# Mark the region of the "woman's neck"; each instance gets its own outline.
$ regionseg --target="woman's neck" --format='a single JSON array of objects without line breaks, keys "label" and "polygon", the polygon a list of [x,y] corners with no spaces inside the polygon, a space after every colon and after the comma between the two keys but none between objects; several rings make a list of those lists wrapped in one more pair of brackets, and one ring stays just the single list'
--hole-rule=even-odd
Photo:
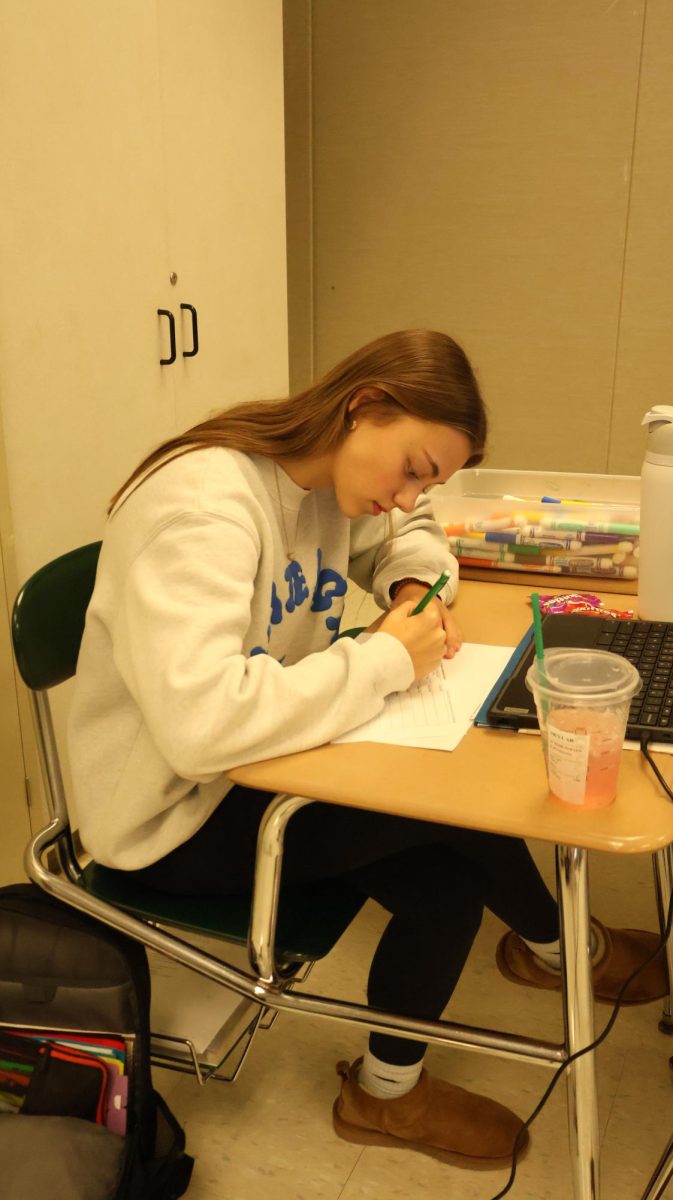
[{"label": "woman's neck", "polygon": [[323,456],[296,458],[278,458],[274,460],[296,484],[305,490],[309,490],[333,487],[331,456],[325,455]]}]

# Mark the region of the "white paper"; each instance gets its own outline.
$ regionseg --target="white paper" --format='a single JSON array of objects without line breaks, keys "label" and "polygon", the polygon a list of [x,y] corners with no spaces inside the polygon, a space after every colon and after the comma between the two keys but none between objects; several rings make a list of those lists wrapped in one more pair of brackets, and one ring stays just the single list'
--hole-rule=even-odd
[{"label": "white paper", "polygon": [[384,708],[378,716],[336,739],[337,743],[369,741],[449,751],[455,748],[470,727],[474,717],[512,655],[512,648],[470,643],[465,643],[453,659],[443,660],[439,668],[419,684],[414,684],[405,692],[398,692],[387,698]]}]

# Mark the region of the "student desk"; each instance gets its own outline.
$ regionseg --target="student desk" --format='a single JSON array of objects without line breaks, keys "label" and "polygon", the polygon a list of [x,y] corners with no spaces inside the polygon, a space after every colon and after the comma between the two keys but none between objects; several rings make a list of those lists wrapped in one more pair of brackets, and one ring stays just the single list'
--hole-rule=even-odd
[{"label": "student desk", "polygon": [[[644,759],[638,752],[624,752],[617,801],[605,810],[578,812],[549,800],[539,737],[472,728],[452,753],[368,743],[334,745],[238,768],[228,773],[236,783],[280,794],[271,804],[260,832],[250,950],[262,977],[274,981],[272,950],[284,831],[287,820],[302,804],[316,800],[555,843],[565,985],[562,990],[565,1036],[562,1046],[525,1039],[509,1033],[478,1030],[448,1022],[408,1022],[406,1028],[416,1036],[556,1066],[593,1039],[594,1020],[589,953],[589,906],[587,853],[591,848],[618,854],[655,853],[658,861],[660,903],[667,907],[671,891],[671,844],[673,840],[673,808]],[[463,582],[453,610],[467,640],[514,646],[530,623],[529,590],[554,591],[536,579],[530,588],[505,583]],[[599,1144],[594,1057],[590,1052],[568,1068],[568,1111],[575,1200],[599,1200]],[[331,1001],[326,1008],[314,1004],[313,1011],[367,1024],[367,1008]],[[634,607],[634,597],[605,595],[606,603],[618,608]],[[660,770],[673,779],[673,760],[660,755]],[[369,1024],[385,1031],[385,1016]]]}]

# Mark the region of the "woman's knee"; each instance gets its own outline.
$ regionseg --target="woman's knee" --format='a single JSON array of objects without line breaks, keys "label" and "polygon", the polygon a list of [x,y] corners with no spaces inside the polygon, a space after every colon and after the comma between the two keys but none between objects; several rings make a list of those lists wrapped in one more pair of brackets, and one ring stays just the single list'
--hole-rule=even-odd
[{"label": "woman's knee", "polygon": [[425,913],[425,921],[428,929],[433,931],[433,935],[438,944],[446,942],[447,938],[454,941],[459,938],[465,945],[471,945],[477,935],[482,921],[485,905],[479,889],[473,882],[466,882],[459,898],[452,897],[444,904],[436,899],[432,907]]},{"label": "woman's knee", "polygon": [[409,850],[386,861],[369,881],[371,889],[369,894],[397,917],[410,919],[429,928],[441,929],[458,924],[475,934],[480,925],[485,901],[480,873],[445,846],[430,845]]}]

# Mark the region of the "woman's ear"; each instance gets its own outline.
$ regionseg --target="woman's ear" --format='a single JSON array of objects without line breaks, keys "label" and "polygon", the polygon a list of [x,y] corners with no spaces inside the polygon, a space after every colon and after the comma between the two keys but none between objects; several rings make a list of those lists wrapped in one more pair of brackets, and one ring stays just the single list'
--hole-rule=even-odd
[{"label": "woman's ear", "polygon": [[357,389],[350,398],[347,411],[349,415],[354,415],[362,403],[376,401],[385,401],[386,397],[386,393],[380,388],[374,385],[368,385]]}]

